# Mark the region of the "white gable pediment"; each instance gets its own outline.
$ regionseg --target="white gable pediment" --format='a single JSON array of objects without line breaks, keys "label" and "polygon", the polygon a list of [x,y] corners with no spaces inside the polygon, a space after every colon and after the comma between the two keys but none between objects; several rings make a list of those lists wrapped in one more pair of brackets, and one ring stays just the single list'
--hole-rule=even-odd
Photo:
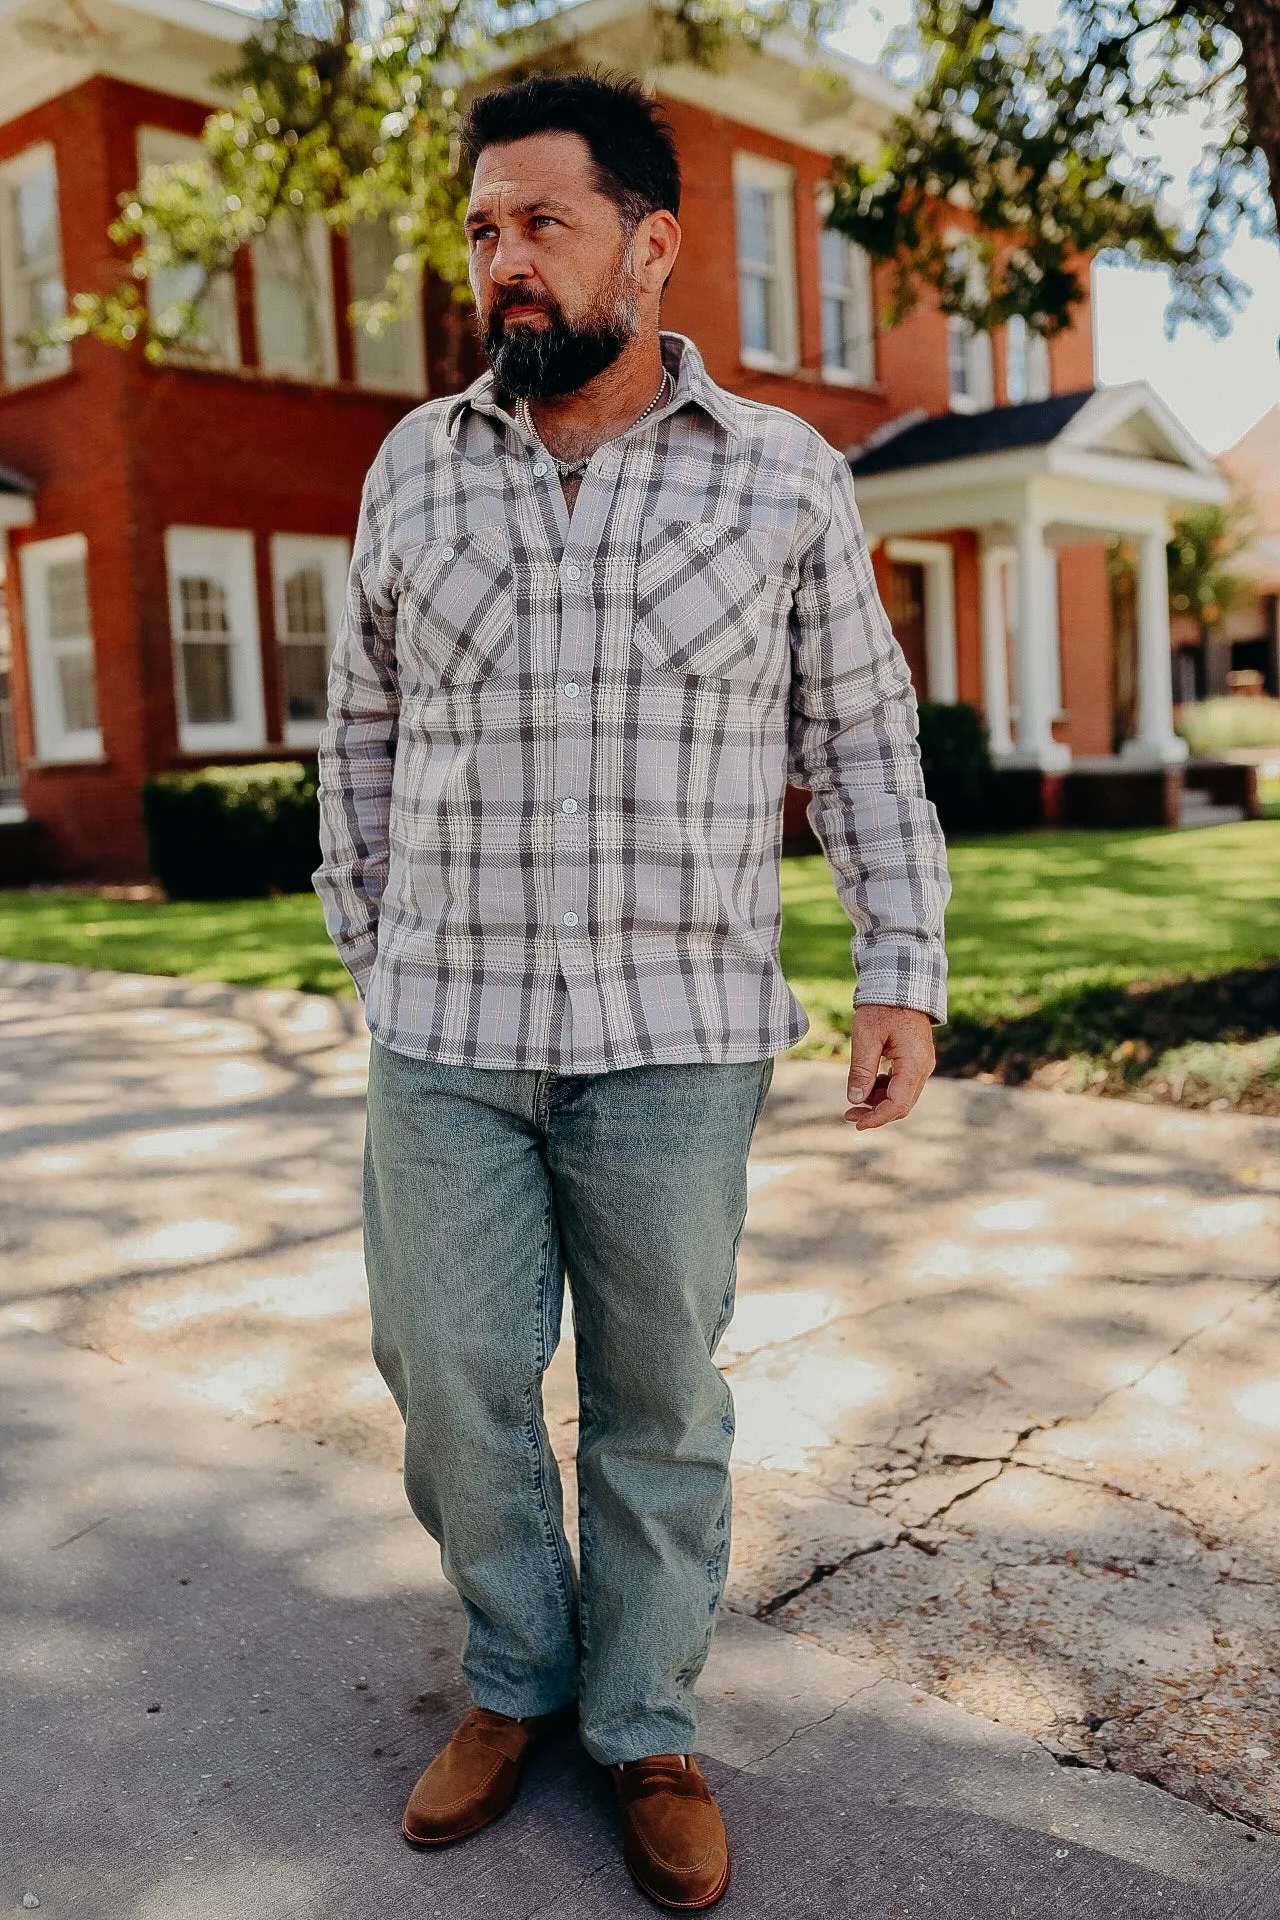
[{"label": "white gable pediment", "polygon": [[1122,461],[1155,462],[1209,477],[1218,475],[1216,465],[1147,382],[1133,382],[1120,387],[1099,389],[1056,438],[1055,446],[1078,455],[1090,455]]}]

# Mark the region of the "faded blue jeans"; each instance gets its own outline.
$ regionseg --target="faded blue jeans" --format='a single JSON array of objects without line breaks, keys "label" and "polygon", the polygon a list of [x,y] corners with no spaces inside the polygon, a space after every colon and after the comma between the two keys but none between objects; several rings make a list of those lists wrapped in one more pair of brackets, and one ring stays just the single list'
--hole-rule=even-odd
[{"label": "faded blue jeans", "polygon": [[[405,1485],[415,1515],[441,1546],[443,1566],[467,1611],[464,1673],[476,1705],[513,1717],[544,1714],[578,1699],[583,1743],[603,1765],[692,1748],[695,1732],[694,1685],[708,1651],[729,1555],[733,1396],[711,1356],[733,1310],[737,1247],[746,1211],[746,1156],[774,1063],[652,1066],[592,1075],[480,1069],[415,1061],[373,1042],[371,1057],[365,1179],[365,1233],[375,1359],[406,1420]],[[541,1379],[559,1341],[566,1271],[572,1295],[579,1390],[580,1579],[564,1532],[560,1481],[543,1418]]]}]

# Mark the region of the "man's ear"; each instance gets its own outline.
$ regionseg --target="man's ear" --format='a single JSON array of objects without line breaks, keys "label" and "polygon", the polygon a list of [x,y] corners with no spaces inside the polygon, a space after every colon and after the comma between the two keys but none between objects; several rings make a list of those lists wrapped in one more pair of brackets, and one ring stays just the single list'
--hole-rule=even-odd
[{"label": "man's ear", "polygon": [[632,274],[643,292],[660,296],[674,268],[681,244],[681,230],[674,216],[665,209],[646,215],[637,227],[631,248]]}]

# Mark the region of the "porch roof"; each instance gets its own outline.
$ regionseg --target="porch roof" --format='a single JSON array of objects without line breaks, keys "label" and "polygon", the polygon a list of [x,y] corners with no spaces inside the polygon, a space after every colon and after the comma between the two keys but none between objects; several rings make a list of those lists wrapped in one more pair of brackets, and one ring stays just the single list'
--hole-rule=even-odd
[{"label": "porch roof", "polygon": [[1221,502],[1229,492],[1224,475],[1149,384],[1139,381],[1116,387],[1087,389],[1014,406],[928,417],[909,416],[883,430],[849,458],[864,523],[871,536],[908,535],[966,527],[982,529],[989,540],[1006,540],[1018,523],[1035,523],[1052,545],[1103,535],[1167,531],[1170,517],[1185,503]]},{"label": "porch roof", "polygon": [[973,413],[951,413],[924,417],[850,456],[854,478],[1024,447],[1043,445],[1055,439],[1097,390],[1088,388],[1076,392],[1054,395],[1040,401],[989,408]]}]

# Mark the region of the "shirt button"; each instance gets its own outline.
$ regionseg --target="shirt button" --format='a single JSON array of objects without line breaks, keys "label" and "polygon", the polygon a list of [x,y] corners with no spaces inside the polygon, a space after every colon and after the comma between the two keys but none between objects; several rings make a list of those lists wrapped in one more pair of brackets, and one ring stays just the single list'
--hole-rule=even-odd
[{"label": "shirt button", "polygon": [[714,543],[716,536],[716,531],[714,527],[704,526],[700,530],[699,535],[699,539],[704,546],[709,546]]},{"label": "shirt button", "polygon": [[578,683],[571,681],[564,685],[563,690],[566,697],[571,699],[575,699],[579,696],[580,690]]},{"label": "shirt button", "polygon": [[580,579],[582,571],[577,565],[570,564],[565,567],[565,575],[571,581],[576,581]]},{"label": "shirt button", "polygon": [[452,559],[455,555],[455,548],[451,545],[447,545],[442,549],[443,557],[447,560]]},{"label": "shirt button", "polygon": [[534,463],[532,470],[535,476],[540,477],[545,476],[548,470],[547,463],[540,460]]},{"label": "shirt button", "polygon": [[575,927],[578,923],[578,915],[574,912],[570,911],[565,913],[563,917],[563,925],[570,927]]},{"label": "shirt button", "polygon": [[567,797],[561,801],[561,810],[567,814],[573,814],[577,812],[578,808],[578,803],[574,797]]}]

